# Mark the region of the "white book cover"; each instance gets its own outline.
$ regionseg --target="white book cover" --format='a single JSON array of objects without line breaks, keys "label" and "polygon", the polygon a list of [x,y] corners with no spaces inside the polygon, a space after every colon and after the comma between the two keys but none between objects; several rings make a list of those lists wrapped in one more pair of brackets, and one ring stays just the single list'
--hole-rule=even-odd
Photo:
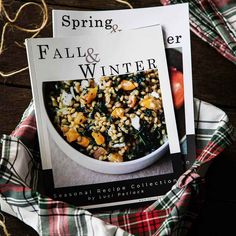
[{"label": "white book cover", "polygon": [[80,37],[62,38],[39,38],[26,40],[27,52],[35,109],[43,171],[45,175],[45,185],[46,193],[56,199],[65,201],[88,208],[102,207],[120,204],[128,204],[140,201],[149,201],[166,192],[171,187],[183,170],[183,165],[181,156],[176,123],[162,33],[161,25],[133,30],[125,30],[119,34],[105,35],[99,39],[86,35]]},{"label": "white book cover", "polygon": [[186,167],[189,168],[195,159],[195,139],[194,116],[193,101],[192,78],[191,53],[190,40],[189,12],[188,3],[176,4],[171,6],[118,10],[94,11],[80,11],[58,10],[53,10],[53,37],[63,37],[80,36],[86,34],[100,33],[109,34],[124,31],[122,30],[133,29],[150,25],[161,24],[164,34],[164,40],[173,94],[179,136],[182,152],[186,158]]}]

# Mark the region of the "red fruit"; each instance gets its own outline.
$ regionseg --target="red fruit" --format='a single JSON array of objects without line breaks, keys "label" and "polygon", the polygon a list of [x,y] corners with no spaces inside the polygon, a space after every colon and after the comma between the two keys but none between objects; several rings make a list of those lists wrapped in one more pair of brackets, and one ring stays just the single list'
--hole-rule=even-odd
[{"label": "red fruit", "polygon": [[184,102],[184,88],[183,73],[179,71],[175,68],[172,67],[170,71],[171,84],[173,100],[174,102],[174,107],[177,109],[181,108]]}]

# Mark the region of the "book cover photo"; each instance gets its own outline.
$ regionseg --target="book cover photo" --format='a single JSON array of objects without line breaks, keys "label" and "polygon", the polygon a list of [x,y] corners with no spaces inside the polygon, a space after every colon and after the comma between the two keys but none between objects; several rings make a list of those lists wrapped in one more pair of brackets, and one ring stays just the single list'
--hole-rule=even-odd
[{"label": "book cover photo", "polygon": [[127,204],[155,200],[159,196],[165,194],[175,182],[183,170],[183,161],[181,156],[172,97],[161,26],[157,25],[140,29],[123,31],[122,33],[103,36],[102,40],[97,40],[97,37],[86,36],[67,38],[26,39],[27,52],[38,130],[40,149],[43,170],[45,174],[45,187],[47,194],[56,199],[61,200],[87,208],[93,208]]},{"label": "book cover photo", "polygon": [[101,35],[119,33],[125,30],[149,26],[157,24],[162,25],[165,46],[173,96],[175,110],[177,121],[177,126],[182,153],[185,157],[186,163],[186,169],[190,168],[196,157],[194,118],[192,79],[191,56],[190,39],[189,16],[189,8],[187,3],[182,4],[177,4],[169,6],[164,6],[132,9],[118,10],[90,11],[53,10],[53,37],[71,37],[84,35],[101,34]]}]

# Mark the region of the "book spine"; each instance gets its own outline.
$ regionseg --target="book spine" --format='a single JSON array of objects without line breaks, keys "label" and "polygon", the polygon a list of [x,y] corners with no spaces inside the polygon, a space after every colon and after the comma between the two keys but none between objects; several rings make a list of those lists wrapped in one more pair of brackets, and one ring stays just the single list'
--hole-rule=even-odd
[{"label": "book spine", "polygon": [[46,130],[47,130],[47,125],[42,123],[45,121],[41,112],[42,110],[40,106],[39,100],[39,96],[37,83],[37,79],[34,60],[32,44],[30,39],[26,39],[25,41],[26,47],[28,64],[29,68],[30,80],[31,82],[33,99],[35,111],[37,129],[38,139],[39,139],[40,153],[42,165],[42,169],[50,169],[52,168],[51,161],[51,154],[49,146],[48,138]]}]

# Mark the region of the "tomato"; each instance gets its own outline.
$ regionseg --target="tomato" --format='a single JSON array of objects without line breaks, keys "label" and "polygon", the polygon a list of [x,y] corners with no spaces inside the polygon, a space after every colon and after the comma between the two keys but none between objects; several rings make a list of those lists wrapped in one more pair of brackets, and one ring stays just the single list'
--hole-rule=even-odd
[{"label": "tomato", "polygon": [[184,86],[183,77],[183,73],[177,70],[176,68],[172,67],[171,66],[170,73],[171,83],[172,93],[174,105],[175,108],[178,109],[182,107],[184,102]]}]

